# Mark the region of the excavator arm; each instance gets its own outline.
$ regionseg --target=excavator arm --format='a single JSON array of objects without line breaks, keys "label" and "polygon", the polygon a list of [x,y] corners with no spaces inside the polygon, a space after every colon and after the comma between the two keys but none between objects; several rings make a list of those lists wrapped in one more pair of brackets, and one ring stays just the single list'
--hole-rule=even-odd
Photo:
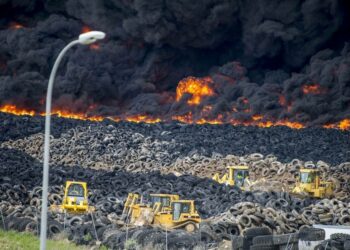
[{"label": "excavator arm", "polygon": [[227,182],[228,178],[228,174],[224,174],[221,178],[219,173],[216,173],[213,177],[212,179],[217,182],[221,184],[223,184]]}]

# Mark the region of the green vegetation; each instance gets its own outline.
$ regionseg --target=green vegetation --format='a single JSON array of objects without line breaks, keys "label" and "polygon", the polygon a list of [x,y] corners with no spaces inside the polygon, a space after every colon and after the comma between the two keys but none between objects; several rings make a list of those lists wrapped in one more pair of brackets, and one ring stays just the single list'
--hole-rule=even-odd
[{"label": "green vegetation", "polygon": [[[0,250],[39,250],[39,237],[32,235],[34,234],[12,231],[6,231],[0,230]],[[87,250],[92,248],[84,246],[78,246],[70,242],[65,238],[61,236],[51,240],[47,240],[47,249],[50,250]],[[106,247],[95,248],[101,250],[106,250]]]},{"label": "green vegetation", "polygon": [[128,239],[125,243],[125,248],[126,250],[130,250],[137,249],[138,247],[136,240],[132,239]]}]

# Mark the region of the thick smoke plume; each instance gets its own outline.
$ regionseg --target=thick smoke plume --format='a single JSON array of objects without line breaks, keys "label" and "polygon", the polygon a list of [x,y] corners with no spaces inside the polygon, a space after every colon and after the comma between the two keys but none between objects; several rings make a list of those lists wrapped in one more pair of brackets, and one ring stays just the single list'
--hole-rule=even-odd
[{"label": "thick smoke plume", "polygon": [[[54,109],[96,116],[130,117],[144,115],[165,120],[174,119],[190,122],[219,121],[234,123],[254,121],[287,120],[312,126],[335,123],[350,117],[350,76],[349,19],[350,5],[344,0],[305,0],[283,1],[260,0],[256,1],[230,0],[173,1],[167,0],[103,0],[95,1],[73,0],[60,1],[0,0],[0,105],[14,105],[20,108],[42,112],[49,73],[57,54],[69,41],[76,38],[79,33],[92,29],[105,31],[108,36],[106,40],[96,45],[75,47],[66,55],[56,79],[54,94]],[[199,86],[210,89],[197,97],[194,92]],[[195,85],[190,85],[187,81],[192,81]]]}]

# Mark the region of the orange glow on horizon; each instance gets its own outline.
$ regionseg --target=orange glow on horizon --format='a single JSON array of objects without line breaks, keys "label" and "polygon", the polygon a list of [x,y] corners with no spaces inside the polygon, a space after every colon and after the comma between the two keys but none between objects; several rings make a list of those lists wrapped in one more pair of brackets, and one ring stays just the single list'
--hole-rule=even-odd
[{"label": "orange glow on horizon", "polygon": [[[301,129],[306,127],[304,124],[297,122],[286,120],[279,120],[275,121],[269,120],[264,120],[264,115],[253,115],[250,120],[243,121],[233,120],[226,121],[221,113],[215,119],[206,118],[194,119],[191,111],[183,115],[176,115],[171,117],[171,120],[189,124],[230,124],[234,126],[254,126],[267,128],[275,126],[286,126],[295,129]],[[138,115],[126,116],[125,118],[115,117],[89,116],[86,114],[54,109],[51,114],[61,118],[65,118],[98,122],[102,121],[105,119],[110,119],[116,122],[123,121],[138,123],[156,123],[169,120],[163,120],[158,117],[154,117],[147,115]],[[45,116],[45,113],[39,113],[34,111],[16,107],[15,105],[7,104],[0,107],[0,112],[16,115],[24,115],[33,116],[37,115],[41,116]],[[350,130],[350,117],[349,119],[345,119],[336,123],[323,125],[324,128],[346,130]]]}]

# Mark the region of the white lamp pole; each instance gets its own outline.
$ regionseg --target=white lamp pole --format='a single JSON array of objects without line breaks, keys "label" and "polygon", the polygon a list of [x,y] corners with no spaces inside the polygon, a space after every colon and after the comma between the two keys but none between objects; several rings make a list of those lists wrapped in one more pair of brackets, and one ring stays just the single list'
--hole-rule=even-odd
[{"label": "white lamp pole", "polygon": [[71,42],[61,51],[56,60],[52,69],[49,80],[46,101],[45,131],[44,150],[43,173],[42,196],[41,216],[40,237],[40,250],[46,250],[47,224],[47,220],[48,200],[47,202],[48,194],[49,170],[49,160],[50,138],[50,133],[51,111],[51,105],[53,85],[55,76],[60,62],[67,50],[77,44],[82,44],[87,45],[92,43],[105,37],[105,33],[98,31],[92,31],[85,33],[81,34],[78,39]]}]

